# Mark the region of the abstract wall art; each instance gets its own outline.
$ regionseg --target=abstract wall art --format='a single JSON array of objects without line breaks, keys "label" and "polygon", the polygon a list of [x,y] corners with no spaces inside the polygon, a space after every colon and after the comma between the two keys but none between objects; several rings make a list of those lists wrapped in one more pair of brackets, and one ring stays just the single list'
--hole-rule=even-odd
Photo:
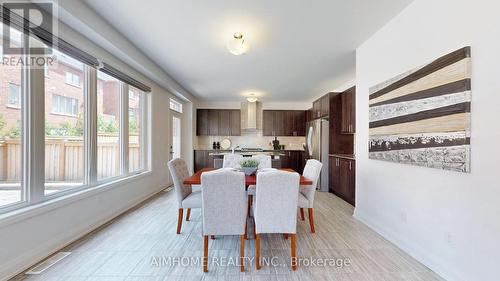
[{"label": "abstract wall art", "polygon": [[439,58],[428,64],[405,73],[371,88],[369,98],[369,158],[440,169],[450,170],[462,172],[470,172],[470,122],[471,88],[471,64],[470,47],[465,47]]}]

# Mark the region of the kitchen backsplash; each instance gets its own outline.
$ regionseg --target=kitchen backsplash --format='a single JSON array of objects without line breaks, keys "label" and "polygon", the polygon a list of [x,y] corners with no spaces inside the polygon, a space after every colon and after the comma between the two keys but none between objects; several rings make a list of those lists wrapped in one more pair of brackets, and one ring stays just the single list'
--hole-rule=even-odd
[{"label": "kitchen backsplash", "polygon": [[[228,137],[218,136],[199,136],[195,137],[195,149],[211,149],[213,142],[221,141],[222,139],[227,138],[231,141],[231,149],[237,146],[243,147],[247,147],[267,149],[273,149],[271,142],[274,140],[274,137],[267,136],[263,136],[261,130],[251,132],[242,132],[242,136],[232,136]],[[285,150],[303,150],[303,145],[305,142],[305,137],[277,137],[281,145],[285,145]]]}]

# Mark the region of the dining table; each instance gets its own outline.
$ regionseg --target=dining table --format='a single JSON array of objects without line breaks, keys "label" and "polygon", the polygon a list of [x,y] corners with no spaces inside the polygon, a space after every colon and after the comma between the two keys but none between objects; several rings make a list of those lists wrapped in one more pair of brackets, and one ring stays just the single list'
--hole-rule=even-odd
[{"label": "dining table", "polygon": [[[202,173],[210,171],[216,170],[216,168],[202,168],[196,172],[191,176],[187,178],[183,181],[183,184],[190,185],[200,185],[201,183],[201,177]],[[256,185],[257,179],[256,174],[251,174],[253,175],[246,175],[245,178],[245,185],[247,186],[252,185]],[[303,186],[312,186],[313,182],[313,181],[301,175],[300,178],[300,185]],[[279,169],[279,170],[291,172],[296,172],[292,169],[288,169],[284,168],[286,169]]]}]

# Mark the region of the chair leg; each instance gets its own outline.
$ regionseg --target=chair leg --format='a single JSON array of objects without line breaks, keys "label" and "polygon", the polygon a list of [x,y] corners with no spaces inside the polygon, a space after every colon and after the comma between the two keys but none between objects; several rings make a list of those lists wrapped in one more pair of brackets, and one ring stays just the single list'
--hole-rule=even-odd
[{"label": "chair leg", "polygon": [[207,272],[208,270],[208,235],[204,235],[204,248],[203,265],[203,272]]},{"label": "chair leg", "polygon": [[244,272],[244,246],[245,236],[241,235],[240,238],[240,271],[243,272]]},{"label": "chair leg", "polygon": [[245,222],[245,227],[243,236],[246,241],[248,239],[247,230],[247,222]]},{"label": "chair leg", "polygon": [[256,269],[259,270],[260,270],[261,266],[260,265],[260,235],[258,234],[257,233],[255,237],[256,241]]},{"label": "chair leg", "polygon": [[186,221],[189,221],[190,218],[191,208],[187,208]]},{"label": "chair leg", "polygon": [[287,240],[288,239],[288,235],[289,234],[285,233],[283,235],[285,240],[286,239]]},{"label": "chair leg", "polygon": [[250,216],[252,203],[253,197],[253,195],[248,195],[248,203],[247,212],[247,216]]},{"label": "chair leg", "polygon": [[297,266],[296,249],[296,234],[291,234],[291,256],[292,270],[295,271]]},{"label": "chair leg", "polygon": [[300,212],[301,220],[304,221],[305,220],[304,209],[302,208],[300,208]]},{"label": "chair leg", "polygon": [[314,221],[313,214],[313,208],[310,208],[308,209],[309,221],[311,233],[315,233]]},{"label": "chair leg", "polygon": [[180,208],[178,210],[178,219],[177,230],[177,234],[180,234],[182,225],[183,215],[183,210],[184,209]]},{"label": "chair leg", "polygon": [[255,239],[257,235],[256,233],[256,229],[255,218],[253,218],[253,235]]}]

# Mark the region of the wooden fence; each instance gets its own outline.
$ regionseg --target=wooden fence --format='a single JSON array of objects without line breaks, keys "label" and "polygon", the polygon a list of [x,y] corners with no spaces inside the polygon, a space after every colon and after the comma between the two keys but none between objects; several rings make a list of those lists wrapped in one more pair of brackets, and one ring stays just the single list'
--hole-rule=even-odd
[{"label": "wooden fence", "polygon": [[[84,144],[81,139],[61,138],[47,138],[45,142],[45,178],[47,182],[82,182],[84,179],[85,171]],[[115,176],[120,174],[120,150],[117,136],[103,135],[98,137],[98,145],[97,174],[98,178],[105,178]],[[21,145],[20,140],[2,140],[0,143],[0,182],[18,182],[22,178]],[[137,136],[131,136],[129,147],[129,169],[138,171],[141,167],[140,147]]]}]

